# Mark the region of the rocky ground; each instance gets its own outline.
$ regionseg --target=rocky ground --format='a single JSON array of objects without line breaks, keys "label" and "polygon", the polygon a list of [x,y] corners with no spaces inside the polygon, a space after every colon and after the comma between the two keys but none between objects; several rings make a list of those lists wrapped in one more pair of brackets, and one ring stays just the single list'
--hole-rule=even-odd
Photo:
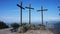
[{"label": "rocky ground", "polygon": [[0,34],[54,34],[54,33],[48,30],[29,30],[25,33],[13,32],[12,32],[8,29],[2,29],[1,31],[0,29]]}]

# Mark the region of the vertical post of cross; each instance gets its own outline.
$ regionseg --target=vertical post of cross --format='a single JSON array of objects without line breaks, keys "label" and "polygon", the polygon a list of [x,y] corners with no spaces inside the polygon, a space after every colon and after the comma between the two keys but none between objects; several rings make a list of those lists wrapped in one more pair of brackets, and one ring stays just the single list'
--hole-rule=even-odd
[{"label": "vertical post of cross", "polygon": [[43,26],[43,11],[47,11],[47,9],[43,9],[43,6],[41,6],[41,10],[37,10],[38,12],[41,11],[41,16],[42,20],[41,18],[42,24]]},{"label": "vertical post of cross", "polygon": [[20,21],[22,27],[22,9],[26,9],[22,7],[22,0],[19,6],[19,4],[16,5],[20,8]]},{"label": "vertical post of cross", "polygon": [[31,9],[35,9],[31,7],[31,5],[30,3],[28,7],[24,7],[28,9],[29,9],[29,24],[31,24]]}]

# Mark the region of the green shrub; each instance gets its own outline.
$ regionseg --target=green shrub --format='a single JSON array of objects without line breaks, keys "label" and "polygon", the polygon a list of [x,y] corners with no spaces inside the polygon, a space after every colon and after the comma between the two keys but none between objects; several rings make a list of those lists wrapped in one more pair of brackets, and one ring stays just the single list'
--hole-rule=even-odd
[{"label": "green shrub", "polygon": [[0,21],[0,29],[8,28],[8,24],[7,26],[3,21]]},{"label": "green shrub", "polygon": [[20,25],[17,23],[13,23],[10,25],[14,28],[18,28]]}]

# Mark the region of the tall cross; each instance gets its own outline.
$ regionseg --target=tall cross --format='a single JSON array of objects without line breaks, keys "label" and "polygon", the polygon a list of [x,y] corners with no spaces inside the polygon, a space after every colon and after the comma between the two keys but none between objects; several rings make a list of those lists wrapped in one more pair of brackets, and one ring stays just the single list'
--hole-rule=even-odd
[{"label": "tall cross", "polygon": [[26,9],[22,7],[22,0],[20,6],[18,3],[17,5],[20,9],[20,21],[22,27],[22,9]]},{"label": "tall cross", "polygon": [[[59,10],[60,11],[60,6],[58,6]],[[59,14],[60,17],[60,12]]]},{"label": "tall cross", "polygon": [[41,6],[41,10],[37,10],[38,12],[41,11],[41,15],[42,21],[41,19],[42,22],[42,26],[43,24],[43,11],[47,11],[47,9],[43,9],[43,6]]},{"label": "tall cross", "polygon": [[29,24],[31,24],[31,9],[35,9],[31,7],[31,4],[29,4],[29,7],[24,7],[28,9],[29,9]]}]

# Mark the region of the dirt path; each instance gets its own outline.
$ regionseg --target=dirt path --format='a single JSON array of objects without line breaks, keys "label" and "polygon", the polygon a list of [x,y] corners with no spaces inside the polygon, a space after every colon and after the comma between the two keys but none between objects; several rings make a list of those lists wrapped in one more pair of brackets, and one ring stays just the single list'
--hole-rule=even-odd
[{"label": "dirt path", "polygon": [[5,30],[0,30],[0,34],[53,34],[51,31],[47,30],[29,30],[25,33],[21,33],[15,32],[13,33],[8,30],[10,29],[3,29]]}]

